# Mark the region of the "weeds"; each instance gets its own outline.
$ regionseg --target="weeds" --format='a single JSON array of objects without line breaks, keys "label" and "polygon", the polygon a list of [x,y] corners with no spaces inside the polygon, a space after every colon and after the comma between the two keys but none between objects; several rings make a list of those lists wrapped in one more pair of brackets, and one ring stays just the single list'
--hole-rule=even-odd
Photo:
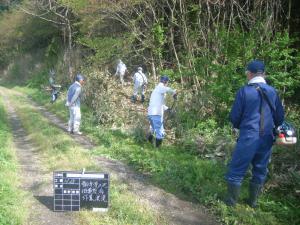
[{"label": "weeds", "polygon": [[[89,151],[82,149],[67,135],[62,131],[52,125],[33,108],[29,106],[23,98],[17,97],[19,98],[14,98],[15,105],[18,105],[17,111],[26,130],[30,133],[32,138],[39,148],[43,159],[43,165],[45,165],[49,173],[55,170],[81,170],[82,168],[86,168],[86,170],[102,171],[101,167],[95,164]],[[151,209],[149,209],[146,205],[142,205],[132,194],[128,192],[126,185],[120,183],[116,180],[112,178],[110,192],[110,208],[107,214],[100,214],[87,211],[81,211],[78,216],[79,224],[83,225],[88,224],[98,225],[103,224],[138,224],[142,225],[159,224],[167,224],[163,218]]]},{"label": "weeds", "polygon": [[[270,188],[270,186],[277,178],[271,174],[271,176],[267,182],[265,191],[260,198],[260,208],[254,210],[241,203],[248,195],[247,181],[243,186],[240,200],[237,208],[229,208],[220,201],[224,195],[225,189],[225,184],[223,177],[226,170],[225,163],[226,158],[216,156],[217,149],[223,149],[219,152],[225,152],[228,159],[233,146],[233,140],[229,136],[228,130],[214,129],[210,130],[211,125],[206,127],[206,123],[215,124],[212,120],[198,124],[198,128],[186,134],[186,141],[177,145],[169,145],[165,143],[158,151],[150,144],[143,142],[141,136],[144,132],[145,127],[139,125],[134,132],[117,129],[112,130],[101,126],[96,126],[91,122],[84,122],[92,117],[88,109],[84,112],[87,119],[83,119],[83,130],[89,134],[99,146],[92,154],[103,155],[125,161],[137,170],[150,176],[153,183],[186,199],[203,203],[212,209],[224,224],[254,224],[261,225],[268,224],[272,225],[283,224],[297,224],[299,221],[299,201],[295,194],[285,195],[285,199],[281,197],[283,193],[278,187]],[[66,117],[66,109],[60,106],[64,104],[58,102],[56,107],[48,106],[51,111]],[[35,91],[36,99],[42,104],[44,100],[39,93]],[[191,142],[190,148],[188,144],[188,138],[198,140],[198,146],[195,146],[195,142]],[[222,141],[214,141],[219,134],[221,138],[218,140],[229,140],[225,145]],[[213,154],[213,157],[202,157],[206,154]],[[275,155],[274,160],[281,160]],[[198,154],[201,149],[204,149],[203,153]],[[299,156],[295,156],[293,160],[297,160]],[[287,187],[287,192],[291,190]],[[286,180],[281,184],[285,184]],[[196,138],[203,138],[200,140]]]},{"label": "weeds", "polygon": [[11,131],[8,124],[7,117],[6,113],[5,113],[1,99],[0,100],[0,203],[0,224],[3,225],[10,224],[19,225],[23,224],[26,219],[28,213],[27,211],[25,193],[19,188],[20,184],[20,180],[18,177],[18,172],[16,159],[14,153],[15,150],[12,146],[12,136]]}]

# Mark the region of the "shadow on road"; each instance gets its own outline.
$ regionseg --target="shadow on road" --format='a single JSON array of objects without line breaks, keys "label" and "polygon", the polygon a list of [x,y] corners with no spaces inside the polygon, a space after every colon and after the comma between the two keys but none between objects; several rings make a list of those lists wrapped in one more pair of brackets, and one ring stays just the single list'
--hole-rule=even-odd
[{"label": "shadow on road", "polygon": [[53,211],[53,203],[54,205],[53,200],[54,202],[53,197],[54,196],[34,196],[34,198],[36,198],[39,202],[45,206],[51,211]]}]

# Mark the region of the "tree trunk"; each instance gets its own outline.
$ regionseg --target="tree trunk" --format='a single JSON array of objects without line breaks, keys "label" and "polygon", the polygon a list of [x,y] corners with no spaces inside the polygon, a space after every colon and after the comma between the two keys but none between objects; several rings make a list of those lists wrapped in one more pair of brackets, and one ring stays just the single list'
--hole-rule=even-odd
[{"label": "tree trunk", "polygon": [[70,22],[71,21],[67,20],[67,24],[68,38],[68,71],[69,77],[71,81],[74,79],[73,69],[72,62],[72,51],[73,53],[72,44],[72,31],[71,27]]},{"label": "tree trunk", "polygon": [[155,81],[157,81],[157,77],[155,65],[155,63],[152,53],[151,56],[151,68],[153,77]]}]

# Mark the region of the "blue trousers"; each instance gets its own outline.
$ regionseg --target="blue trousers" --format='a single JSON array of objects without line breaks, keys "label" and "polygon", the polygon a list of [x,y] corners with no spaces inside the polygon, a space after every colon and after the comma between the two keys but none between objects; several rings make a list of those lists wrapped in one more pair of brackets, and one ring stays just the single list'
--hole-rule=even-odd
[{"label": "blue trousers", "polygon": [[251,182],[257,184],[263,184],[266,178],[267,174],[267,168],[271,154],[273,142],[273,134],[261,136],[256,135],[247,133],[245,134],[241,134],[238,140],[230,162],[228,166],[228,171],[225,178],[229,183],[236,185],[241,185],[243,179],[251,162],[252,166],[252,178]]},{"label": "blue trousers", "polygon": [[150,127],[152,135],[154,132],[155,134],[156,139],[162,140],[164,137],[165,132],[164,134],[163,120],[162,116],[158,115],[150,115],[149,114],[148,119],[150,123],[151,127]]}]

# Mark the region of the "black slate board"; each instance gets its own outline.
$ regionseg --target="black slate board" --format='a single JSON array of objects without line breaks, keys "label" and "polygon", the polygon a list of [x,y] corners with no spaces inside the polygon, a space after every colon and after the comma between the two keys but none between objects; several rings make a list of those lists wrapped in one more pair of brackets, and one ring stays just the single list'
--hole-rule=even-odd
[{"label": "black slate board", "polygon": [[54,211],[78,211],[83,208],[87,209],[91,209],[95,211],[106,211],[108,207],[109,197],[109,175],[104,173],[90,172],[66,171],[55,171],[53,174],[54,202]]}]

